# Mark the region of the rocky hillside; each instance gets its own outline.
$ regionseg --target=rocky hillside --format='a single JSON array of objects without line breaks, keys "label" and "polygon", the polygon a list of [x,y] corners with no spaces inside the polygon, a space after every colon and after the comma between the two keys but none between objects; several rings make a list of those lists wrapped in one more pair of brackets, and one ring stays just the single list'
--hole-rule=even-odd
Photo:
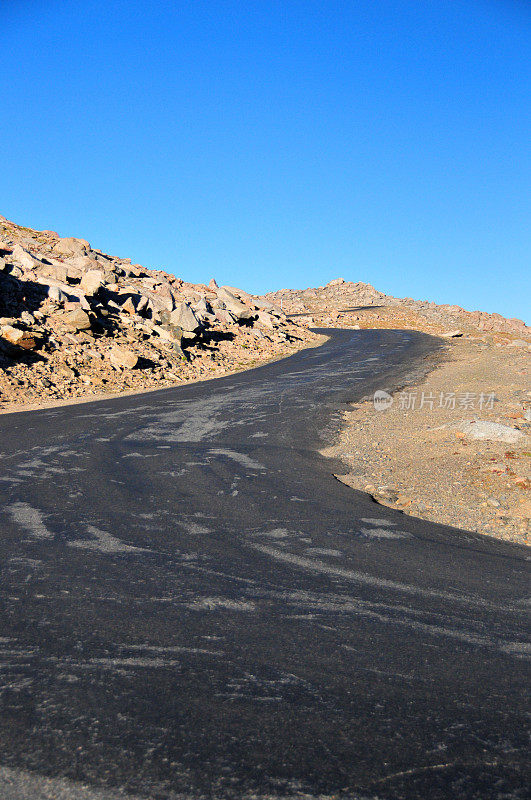
[{"label": "rocky hillside", "polygon": [[339,278],[329,282],[326,286],[301,290],[282,290],[266,294],[263,298],[282,307],[287,314],[298,314],[300,319],[325,325],[346,323],[351,327],[411,327],[433,333],[451,332],[453,330],[494,332],[529,339],[531,332],[522,320],[505,318],[498,314],[475,311],[469,312],[456,305],[438,305],[432,302],[419,301],[408,298],[400,299],[382,293],[369,284],[360,282],[354,283]]},{"label": "rocky hillside", "polygon": [[80,238],[63,238],[53,231],[39,231],[19,226],[0,216],[0,408],[11,409],[27,403],[170,385],[197,378],[212,376],[286,354],[317,338],[307,328],[287,319],[277,304],[232,287],[219,287],[213,279],[208,285],[187,283],[161,270],[150,270],[123,258],[109,256]]}]

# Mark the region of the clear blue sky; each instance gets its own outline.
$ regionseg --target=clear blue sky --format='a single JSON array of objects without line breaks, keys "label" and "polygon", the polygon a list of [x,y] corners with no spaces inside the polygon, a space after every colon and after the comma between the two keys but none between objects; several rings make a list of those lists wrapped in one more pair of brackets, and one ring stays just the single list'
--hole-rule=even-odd
[{"label": "clear blue sky", "polygon": [[531,140],[531,3],[521,0],[262,0],[3,0],[0,4],[0,212],[18,223],[86,238],[96,247],[150,266],[163,267],[188,280],[227,283],[258,292],[277,288],[321,285],[335,277],[366,281],[387,293],[462,305],[529,319]]}]

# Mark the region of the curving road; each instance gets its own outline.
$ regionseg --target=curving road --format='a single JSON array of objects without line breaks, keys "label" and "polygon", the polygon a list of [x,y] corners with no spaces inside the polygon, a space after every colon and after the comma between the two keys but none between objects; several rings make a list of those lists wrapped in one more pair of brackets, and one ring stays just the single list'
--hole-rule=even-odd
[{"label": "curving road", "polygon": [[331,331],[328,343],[256,370],[220,380],[119,399],[0,417],[0,553],[2,565],[0,635],[0,796],[7,800],[147,797],[164,799],[337,797],[421,800],[525,798],[526,561],[524,548],[417,520],[377,505],[332,478],[341,468],[317,452],[335,434],[343,404],[396,383],[438,346],[436,340],[410,331]]}]

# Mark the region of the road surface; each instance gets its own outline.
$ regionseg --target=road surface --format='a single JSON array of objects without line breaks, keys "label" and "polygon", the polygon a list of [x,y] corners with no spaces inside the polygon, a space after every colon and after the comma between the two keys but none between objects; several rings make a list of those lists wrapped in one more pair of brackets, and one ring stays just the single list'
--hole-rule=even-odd
[{"label": "road surface", "polygon": [[336,433],[344,404],[395,383],[437,347],[435,340],[412,331],[333,331],[327,344],[255,370],[218,380],[136,396],[0,417],[1,494],[0,741],[0,796],[8,800],[102,798],[267,798],[328,797],[424,800],[525,798],[526,595],[528,591],[525,548],[417,520],[380,506],[333,478],[342,468],[318,452]]}]

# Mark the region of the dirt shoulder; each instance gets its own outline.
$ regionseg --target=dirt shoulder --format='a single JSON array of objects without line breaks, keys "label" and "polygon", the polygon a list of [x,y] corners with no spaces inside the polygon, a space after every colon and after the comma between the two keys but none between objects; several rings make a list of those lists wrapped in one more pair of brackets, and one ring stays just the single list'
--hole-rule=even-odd
[{"label": "dirt shoulder", "polygon": [[383,394],[378,411],[371,396],[344,414],[344,429],[337,444],[327,451],[327,455],[342,458],[348,473],[337,477],[348,485],[371,494],[376,501],[414,516],[519,543],[529,543],[531,508],[531,385],[529,381],[529,346],[524,342],[470,337],[450,340],[447,354],[426,378],[415,385],[380,388],[391,392],[392,401]]}]

